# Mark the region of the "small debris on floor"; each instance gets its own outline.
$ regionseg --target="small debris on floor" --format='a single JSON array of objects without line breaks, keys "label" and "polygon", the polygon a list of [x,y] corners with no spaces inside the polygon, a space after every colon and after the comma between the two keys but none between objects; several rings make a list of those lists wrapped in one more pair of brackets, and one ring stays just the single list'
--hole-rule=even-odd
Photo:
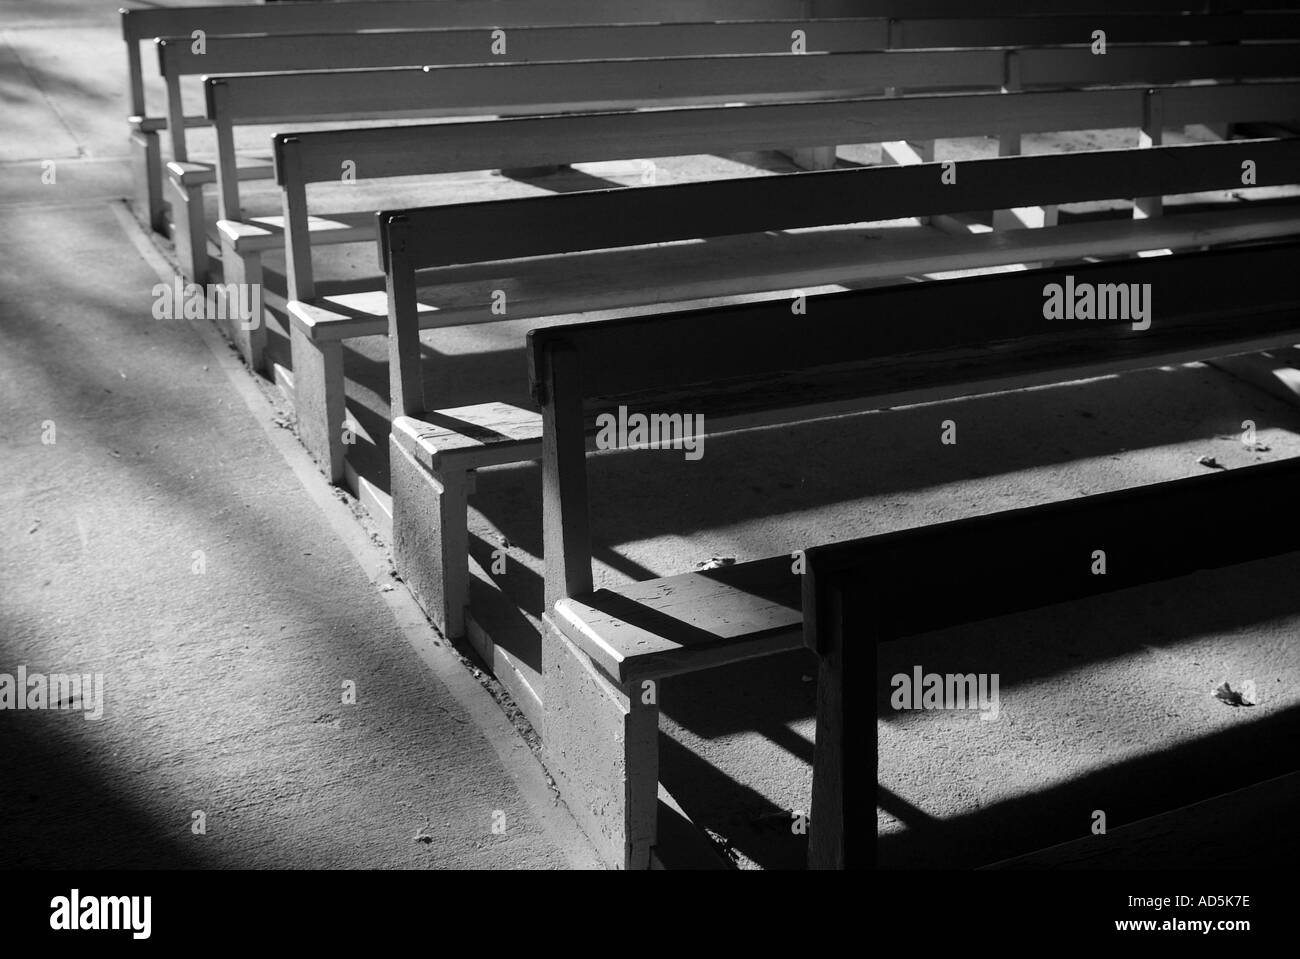
[{"label": "small debris on floor", "polygon": [[1226,469],[1226,467],[1219,463],[1214,456],[1205,455],[1198,458],[1197,463],[1208,468],[1215,469]]},{"label": "small debris on floor", "polygon": [[733,863],[737,862],[738,858],[737,851],[733,848],[729,839],[722,835],[712,828],[704,827],[704,832],[720,853]]},{"label": "small debris on floor", "polygon": [[696,570],[706,570],[719,568],[734,565],[736,561],[735,557],[725,557],[715,556],[706,561],[698,562],[694,565]]},{"label": "small debris on floor", "polygon": [[1251,681],[1246,683],[1239,689],[1233,689],[1228,681],[1225,681],[1212,691],[1213,696],[1223,702],[1234,707],[1243,706],[1252,706],[1257,705],[1254,685]]},{"label": "small debris on floor", "polygon": [[444,707],[435,704],[435,708],[459,724],[464,725],[468,725],[468,720],[460,717],[455,714],[450,710]]}]

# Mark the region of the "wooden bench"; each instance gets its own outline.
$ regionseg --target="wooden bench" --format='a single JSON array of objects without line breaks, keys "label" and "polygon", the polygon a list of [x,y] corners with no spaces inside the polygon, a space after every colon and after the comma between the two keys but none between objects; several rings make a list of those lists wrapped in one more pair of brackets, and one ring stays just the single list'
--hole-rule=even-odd
[{"label": "wooden bench", "polygon": [[[954,184],[942,184],[943,164],[862,169],[426,208],[379,215],[387,283],[392,414],[391,473],[407,494],[393,499],[393,545],[396,567],[440,629],[453,638],[463,635],[468,576],[466,511],[475,469],[538,458],[541,451],[541,420],[534,411],[499,403],[429,411],[420,363],[420,329],[635,305],[648,309],[745,292],[784,292],[824,284],[877,282],[952,270],[1097,256],[1119,256],[1300,233],[1300,219],[1291,208],[1247,207],[1145,220],[1117,219],[1007,234],[942,235],[928,230],[913,238],[874,242],[864,256],[860,230],[819,243],[814,235],[739,243],[731,256],[715,248],[639,249],[647,244],[1050,202],[1072,202],[1236,188],[1244,162],[1254,156],[1259,184],[1296,184],[1300,140],[1269,140],[963,161]],[[302,439],[318,456],[343,458],[342,353],[315,342],[325,361],[296,367],[294,385]],[[514,302],[506,318],[492,312],[492,289],[512,289],[510,277],[520,275],[542,302]],[[306,326],[317,321],[326,308],[292,303],[295,362],[308,355]],[[496,260],[503,265],[499,279],[485,272],[459,289],[453,284],[464,264]],[[580,250],[598,251],[611,262],[583,269],[571,255]],[[512,262],[514,257],[564,256],[563,276],[552,259]],[[352,300],[341,297],[327,301],[334,317]],[[639,247],[620,257],[608,257],[614,247]],[[324,398],[326,415],[311,407]]]},{"label": "wooden bench", "polygon": [[[1293,74],[1300,54],[1291,44],[1114,47],[1104,58],[1084,48],[980,49],[822,54],[814,56],[769,55],[471,65],[382,70],[248,75],[207,79],[207,111],[216,131],[219,220],[242,219],[239,195],[240,172],[234,144],[235,126],[311,121],[596,111],[665,106],[778,102],[868,95],[894,86],[912,90],[1028,88],[1123,82],[1160,83],[1194,79],[1283,77]],[[202,188],[213,176],[209,167],[173,162],[167,168],[175,219],[187,225],[173,234],[183,262],[194,261],[207,244],[207,227],[202,211]]]},{"label": "wooden bench", "polygon": [[[930,20],[869,19],[732,21],[715,23],[625,24],[610,26],[511,27],[506,49],[496,48],[496,33],[483,27],[305,35],[208,36],[200,49],[190,36],[158,38],[159,69],[166,89],[166,125],[170,136],[172,162],[190,162],[186,128],[209,124],[206,116],[185,117],[180,86],[184,77],[202,75],[390,67],[432,64],[597,59],[615,54],[624,58],[790,52],[796,30],[807,53],[899,48],[1080,43],[1102,29],[1111,43],[1244,40],[1300,38],[1300,16],[1293,14],[1260,14],[1221,16],[1183,16],[1126,14],[1104,16]],[[193,250],[182,271],[190,278],[203,276],[205,249]],[[240,173],[249,179],[270,174],[269,165],[249,162]],[[803,166],[833,165],[833,147],[818,160],[801,153]],[[186,235],[187,225],[179,222],[177,230]]]},{"label": "wooden bench", "polygon": [[[543,734],[548,766],[571,810],[611,866],[644,867],[654,846],[659,683],[671,676],[799,647],[806,619],[835,623],[814,583],[812,610],[806,615],[799,565],[788,556],[594,590],[585,457],[600,413],[703,414],[706,433],[1049,383],[1267,348],[1300,339],[1300,294],[1292,274],[1300,243],[1294,241],[1218,251],[1093,264],[828,295],[810,302],[807,316],[793,318],[783,302],[549,328],[528,334],[530,380],[544,419],[542,493],[545,565]],[[960,540],[926,530],[882,537],[884,560],[870,566],[888,585],[889,606],[858,607],[850,632],[890,636],[902,625],[942,626],[945,616],[970,617],[992,602],[1009,600],[999,565],[982,561],[992,536],[1015,573],[1054,592],[1017,589],[1047,602],[1089,587],[1089,561],[1100,531],[1117,531],[1108,586],[1144,581],[1146,568],[1207,555],[1192,539],[1207,532],[1200,522],[1179,534],[1173,561],[1155,539],[1134,535],[1152,527],[1142,507],[1102,526],[1074,523],[1073,534],[1039,538],[1046,525],[1028,519],[1073,508],[1066,503],[1015,524],[989,522],[988,535]],[[849,753],[840,726],[846,660],[841,646],[814,625],[827,656],[818,708],[817,789],[811,816],[817,844],[842,849],[844,795],[834,780]],[[1067,323],[1044,319],[1045,293],[1068,273],[1080,284],[1149,284],[1153,314],[1149,329],[1135,330],[1127,317]],[[1226,538],[1243,547],[1256,535],[1295,550],[1294,521],[1269,528],[1296,483],[1293,466],[1262,510],[1240,498]],[[933,603],[934,574],[962,601]],[[856,599],[870,594],[860,576],[847,586]],[[1171,497],[1159,514],[1186,520]]]},{"label": "wooden bench", "polygon": [[[1292,504],[1300,483],[1300,460],[1290,460],[988,515],[806,550],[803,586],[805,640],[820,658],[814,775],[809,838],[809,865],[813,868],[874,868],[878,763],[875,698],[877,645],[930,631],[1300,550],[1300,523]],[[1114,843],[1110,835],[1076,840],[1067,856],[1045,857],[1059,864],[1087,857],[1093,865],[1106,865]],[[1240,294],[1240,323],[1249,326],[1251,302],[1262,304],[1246,277],[1215,273],[1211,283]],[[1106,553],[1106,575],[1093,575],[1094,549]],[[1167,867],[1167,860],[1145,858],[1128,866]],[[1142,848],[1169,853],[1168,842],[1154,847],[1147,841]],[[1289,308],[1294,321],[1298,304],[1293,296]]]},{"label": "wooden bench", "polygon": [[[355,3],[285,3],[261,6],[244,4],[183,7],[124,8],[120,10],[123,37],[127,48],[129,111],[138,208],[156,230],[165,233],[162,154],[157,133],[167,126],[167,112],[150,114],[140,44],[164,37],[192,37],[195,30],[202,30],[208,40],[226,35],[327,34],[355,34],[360,30],[394,30],[466,27],[532,26],[666,21],[849,17],[861,5],[853,0],[617,0],[456,0],[381,0]],[[203,118],[189,118],[186,125],[203,125]],[[1159,6],[1165,11],[1177,5]]]}]

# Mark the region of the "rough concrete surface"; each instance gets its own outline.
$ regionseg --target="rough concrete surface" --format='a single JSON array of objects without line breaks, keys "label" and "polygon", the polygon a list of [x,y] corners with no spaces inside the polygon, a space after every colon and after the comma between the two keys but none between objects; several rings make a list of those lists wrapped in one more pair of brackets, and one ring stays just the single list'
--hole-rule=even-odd
[{"label": "rough concrete surface", "polygon": [[[310,468],[226,346],[190,321],[152,317],[157,272],[124,228],[119,198],[127,191],[121,49],[114,4],[3,4],[3,20],[0,286],[0,672],[103,674],[103,718],[88,722],[77,709],[0,712],[0,860],[5,867],[562,868],[594,864],[591,850],[552,793],[532,753],[432,629],[398,601],[381,553],[355,528],[340,535],[337,514],[347,512]],[[54,183],[41,183],[43,159],[56,160]]]}]

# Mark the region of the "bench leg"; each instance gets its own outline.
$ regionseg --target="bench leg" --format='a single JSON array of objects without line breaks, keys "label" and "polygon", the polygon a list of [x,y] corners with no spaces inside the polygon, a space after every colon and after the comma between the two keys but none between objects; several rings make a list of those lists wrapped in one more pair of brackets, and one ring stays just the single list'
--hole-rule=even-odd
[{"label": "bench leg", "polygon": [[[911,166],[935,161],[935,140],[915,141],[889,141],[881,143],[881,165]],[[972,231],[970,222],[957,215],[940,214],[931,216],[921,216],[916,218],[921,225],[928,226],[947,234],[957,236],[969,235]]]},{"label": "bench leg", "polygon": [[544,739],[547,767],[556,780],[560,794],[606,864],[614,868],[647,869],[656,838],[658,790],[658,705],[643,703],[640,689],[617,685],[567,640],[547,615],[543,617],[543,665],[546,678]]},{"label": "bench leg", "polygon": [[450,640],[465,636],[465,608],[468,601],[469,573],[468,544],[468,498],[473,478],[473,471],[449,471],[447,475],[433,475],[390,437],[390,466],[393,519],[392,551],[396,570],[438,629]]},{"label": "bench leg", "polygon": [[[991,221],[993,229],[998,232],[1020,229],[1036,229],[1054,227],[1059,223],[1059,208],[1056,204],[1040,207],[1015,208],[993,211]],[[999,157],[1019,156],[1022,151],[1022,135],[1018,133],[1005,133],[999,137]],[[1039,269],[1053,265],[1046,261],[1033,261],[1023,264],[1028,269]]]},{"label": "bench leg", "polygon": [[[1137,148],[1146,149],[1163,145],[1163,95],[1159,90],[1153,90],[1148,93],[1144,105],[1143,122],[1138,134]],[[1150,196],[1134,198],[1133,218],[1139,220],[1155,218],[1163,215],[1163,196]]]},{"label": "bench leg", "polygon": [[923,140],[921,141],[882,141],[880,145],[881,149],[881,161],[882,165],[888,164],[906,166],[934,162],[935,158],[935,140]]},{"label": "bench leg", "polygon": [[165,235],[167,227],[162,191],[163,176],[161,158],[160,140],[157,132],[137,130],[132,131],[130,139],[137,214],[146,220],[152,230]]},{"label": "bench leg", "polygon": [[[859,752],[852,752],[846,748],[846,732],[844,724],[845,676],[842,631],[832,628],[819,637],[823,644],[818,675],[816,726],[808,863],[809,869],[845,869],[848,864],[845,843],[846,793],[845,774],[848,763],[857,763],[867,772],[876,766],[878,746],[874,732],[869,742],[857,744]],[[874,864],[859,861],[852,864],[860,869]],[[875,842],[873,832],[869,840],[859,845],[864,847]],[[870,662],[876,654],[869,651],[863,658]]]},{"label": "bench leg", "polygon": [[171,234],[183,275],[191,281],[202,284],[209,282],[209,261],[206,232],[204,227],[203,194],[201,185],[186,187],[168,177],[167,186],[171,209]]},{"label": "bench leg", "polygon": [[822,171],[835,168],[837,159],[836,146],[825,146],[823,147],[797,148],[785,149],[778,151],[789,158],[800,169],[808,171]]},{"label": "bench leg", "polygon": [[1294,405],[1300,405],[1300,349],[1294,347],[1261,353],[1240,355],[1209,360],[1210,365],[1277,398]]},{"label": "bench leg", "polygon": [[237,255],[229,244],[223,244],[223,283],[251,287],[249,320],[231,316],[225,322],[225,331],[254,372],[263,372],[265,364],[266,330],[265,306],[262,290],[262,265],[260,253]]},{"label": "bench leg", "polygon": [[[1032,229],[1057,226],[1059,217],[1059,208],[1055,204],[1042,207],[1028,207],[994,211],[992,217],[992,227],[998,231],[1016,229]],[[1006,133],[999,137],[999,157],[1018,156],[1022,154],[1022,136],[1018,133]]]},{"label": "bench leg", "polygon": [[344,476],[345,446],[343,432],[346,414],[342,345],[340,341],[316,341],[307,336],[291,317],[290,333],[295,399],[295,410],[300,439],[333,484],[341,483]]}]

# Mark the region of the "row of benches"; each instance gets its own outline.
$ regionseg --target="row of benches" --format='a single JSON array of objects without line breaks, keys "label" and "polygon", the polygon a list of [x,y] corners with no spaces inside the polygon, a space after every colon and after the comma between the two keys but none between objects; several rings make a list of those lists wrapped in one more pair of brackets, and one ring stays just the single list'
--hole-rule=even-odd
[{"label": "row of benches", "polygon": [[[206,280],[208,235],[201,201],[205,184],[220,183],[220,217],[238,219],[238,181],[269,176],[266,162],[238,163],[233,144],[233,126],[290,120],[301,122],[395,116],[438,116],[496,108],[513,114],[554,109],[593,88],[609,94],[605,105],[628,104],[616,91],[634,84],[642,106],[684,102],[661,77],[672,65],[654,61],[612,73],[585,62],[597,55],[620,57],[752,53],[778,48],[789,51],[789,24],[711,23],[531,28],[549,40],[505,58],[579,60],[585,63],[559,71],[549,64],[511,74],[494,72],[486,85],[484,67],[434,72],[430,78],[352,75],[347,86],[329,86],[325,77],[265,78],[227,90],[209,89],[207,117],[185,117],[180,88],[182,76],[276,70],[317,71],[436,64],[478,63],[491,56],[492,35],[478,30],[328,36],[306,44],[302,36],[207,37],[207,31],[276,29],[278,24],[235,23],[207,8],[194,8],[189,24],[204,37],[159,35],[159,59],[167,94],[166,117],[146,117],[137,43],[143,29],[180,29],[177,19],[123,14],[123,25],[132,57],[133,121],[140,149],[140,199],[154,225],[163,229],[164,201],[172,207],[172,231],[181,247],[187,275],[200,282]],[[832,83],[851,83],[838,92],[872,92],[871,79],[886,64],[892,78],[908,85],[989,86],[1161,81],[1162,76],[1280,76],[1292,58],[1285,48],[1149,50],[1130,44],[1168,29],[1165,39],[1222,41],[1226,37],[1276,40],[1297,35],[1293,14],[1225,17],[1101,18],[983,21],[886,21],[882,38],[879,20],[835,20],[813,30],[810,51],[863,51],[877,47],[1071,42],[1086,45],[1069,51],[1029,50],[1013,64],[989,50],[936,64],[933,56],[839,60],[833,69],[822,63],[775,66],[763,60],[731,65],[711,95],[691,70],[712,77],[719,66],[702,61],[671,70],[677,88],[697,91],[691,102],[722,98],[763,99],[774,85],[797,96],[801,84],[813,83],[817,96],[833,95]],[[211,123],[218,133],[218,167],[189,161],[186,129]],[[172,161],[163,175],[156,133],[164,126],[169,129]],[[1112,45],[1102,58],[1087,46],[1095,31],[1108,31]],[[834,155],[822,146],[808,161],[824,163]],[[390,94],[382,107],[366,92],[371,88]],[[793,71],[760,80],[754,72]]]},{"label": "row of benches", "polygon": [[[644,867],[654,844],[657,712],[638,696],[638,683],[793,647],[828,619],[805,614],[789,558],[593,591],[583,462],[596,412],[616,408],[705,411],[710,433],[1152,365],[1257,350],[1300,340],[1285,264],[1296,254],[1297,213],[1265,204],[1158,218],[1162,195],[1296,184],[1297,140],[1267,139],[1164,148],[1162,129],[1198,122],[1288,122],[1300,116],[1300,84],[1240,80],[1294,75],[1290,45],[1138,47],[1107,61],[1084,50],[965,50],[510,65],[209,78],[209,110],[220,144],[217,168],[173,169],[191,211],[199,207],[203,177],[218,180],[225,278],[260,283],[262,254],[285,242],[295,396],[304,440],[335,479],[343,467],[343,339],[389,331],[395,555],[399,570],[435,620],[452,636],[463,632],[468,573],[466,511],[477,468],[541,458],[545,549],[544,684],[507,683],[545,736],[552,771],[609,862]],[[882,141],[907,166],[389,211],[375,219],[308,213],[306,186],[337,179],[346,160],[362,179],[566,162]],[[742,292],[778,296],[768,303],[557,327],[532,334],[528,345],[536,410],[497,404],[429,411],[420,366],[420,328],[503,319],[489,309],[492,291],[506,290],[510,318],[689,304]],[[1149,331],[1111,323],[1062,332],[1043,323],[1042,287],[1063,277],[1061,268],[814,297],[799,318],[781,294],[815,284],[885,281],[955,269],[1121,256],[1244,242],[1246,248],[1069,267],[1069,273],[1104,284],[1151,283],[1158,312]],[[673,109],[277,135],[273,144],[284,217],[245,219],[240,204],[233,129],[238,124],[422,113],[437,80],[438,111],[494,112],[678,105]],[[1101,199],[1135,200],[1137,218],[1013,233],[971,232],[876,244],[869,259],[853,230],[771,240],[750,234]],[[904,141],[999,132],[1002,154],[1017,154],[1023,132],[1136,126],[1146,149],[937,163]],[[828,653],[819,718],[813,864],[843,864],[843,777],[833,768],[843,740],[840,646],[818,642]],[[313,277],[311,245],[374,238],[377,224],[385,290],[339,296]],[[1037,83],[1086,85],[1103,77],[1166,84],[1216,77],[1229,83],[1016,93]],[[875,542],[811,553],[816,571],[870,563],[881,547]],[[704,257],[656,245],[705,237],[734,238],[734,248]],[[578,252],[590,260],[568,278],[537,283]],[[646,78],[669,85],[665,100],[636,95]],[[864,324],[863,316],[908,315],[908,323]],[[240,345],[259,367],[257,331]],[[734,97],[752,105],[679,108],[687,102],[723,104]],[[952,95],[954,86],[1012,91]],[[596,75],[606,82],[596,100],[585,85]],[[861,96],[886,88],[922,95]],[[488,663],[510,665],[479,642]]]},{"label": "row of benches", "polygon": [[[388,0],[376,3],[292,3],[269,6],[233,5],[121,10],[122,33],[126,43],[131,137],[135,158],[137,202],[155,229],[166,231],[166,204],[159,132],[170,127],[174,162],[187,162],[184,128],[208,125],[206,118],[185,116],[180,93],[180,72],[163,72],[167,102],[163,112],[150,114],[141,44],[154,41],[187,44],[199,60],[188,61],[202,73],[238,72],[245,69],[289,69],[296,64],[242,59],[234,50],[260,47],[258,40],[286,36],[286,45],[301,52],[288,55],[282,47],[271,51],[300,58],[298,68],[345,69],[365,63],[367,47],[353,43],[331,47],[304,38],[337,35],[359,38],[363,31],[394,31],[586,25],[791,17],[805,19],[850,16],[858,5],[850,0],[707,0],[694,3],[681,0],[621,0],[613,5],[592,0],[547,0],[543,4],[516,0]],[[398,36],[395,47],[378,46],[380,52],[415,54]],[[425,55],[405,65],[441,62]],[[333,52],[335,59],[319,59],[313,51]],[[185,62],[174,53],[166,53],[164,62]],[[387,58],[371,65],[402,65]],[[254,166],[248,176],[266,176]],[[207,52],[209,40],[213,43],[211,58]]]},{"label": "row of benches", "polygon": [[[285,298],[303,303],[292,311],[293,367],[310,378],[297,394],[306,442],[333,480],[344,477],[343,406],[341,340],[383,332],[386,308],[382,297],[330,297],[328,286],[317,290],[310,257],[313,245],[353,242],[373,234],[369,216],[307,209],[307,186],[336,181],[345,168],[361,181],[479,169],[494,162],[515,166],[760,149],[862,138],[891,142],[977,134],[992,129],[1016,131],[1007,152],[1017,153],[1020,134],[1048,131],[1136,126],[1149,129],[1155,116],[1172,128],[1198,122],[1217,124],[1286,118],[1300,113],[1294,84],[1261,83],[1249,85],[1091,91],[993,96],[881,98],[782,105],[657,111],[622,115],[588,115],[512,120],[485,130],[481,124],[452,124],[279,135],[273,141],[284,215],[218,222],[228,279],[264,285],[261,256],[283,242],[287,244]],[[424,317],[429,326],[471,321],[484,309],[467,309],[452,276]],[[265,326],[230,330],[254,369],[264,368]],[[562,312],[569,307],[560,296],[510,308],[511,317]],[[629,284],[617,284],[608,296],[587,302],[587,310],[613,306]],[[259,77],[252,77],[248,102],[273,103]],[[194,186],[183,206],[201,204]],[[283,307],[283,301],[270,290],[268,306]],[[346,79],[349,84],[365,83],[364,74]],[[383,101],[383,90],[374,90],[374,102]],[[749,275],[762,277],[761,263]]]},{"label": "row of benches", "polygon": [[[943,163],[822,172],[800,175],[443,206],[380,215],[390,327],[391,405],[395,417],[393,439],[430,474],[432,498],[414,508],[438,516],[439,541],[405,540],[400,503],[394,503],[396,562],[441,629],[451,636],[463,635],[468,572],[466,556],[466,500],[475,469],[538,458],[543,425],[538,413],[500,402],[426,411],[419,330],[432,327],[632,306],[645,308],[740,293],[897,279],[918,274],[1090,256],[1109,257],[1292,235],[1300,228],[1300,211],[1273,207],[1072,224],[1053,229],[875,241],[866,256],[861,232],[835,230],[828,236],[752,237],[766,230],[792,230],[899,218],[1110,199],[1229,190],[1241,186],[1244,162],[1254,163],[1259,186],[1296,183],[1300,141],[1261,140],[1129,150],[961,161],[954,183],[943,183]],[[295,386],[303,438],[308,447],[341,434],[343,373],[338,339],[327,339],[332,323],[355,334],[374,330],[333,310],[292,303]],[[468,284],[472,302],[444,316],[448,265],[502,260],[500,269]],[[542,302],[512,300],[509,316],[493,315],[491,289],[513,290],[516,281]],[[733,248],[651,247],[646,246],[703,237],[735,237]],[[327,404],[336,397],[325,418],[314,421],[312,402],[323,386]],[[427,287],[416,288],[418,272],[439,267]],[[302,362],[308,355],[306,326],[321,362]],[[571,254],[588,251],[594,264],[586,267]],[[611,257],[610,250],[632,247],[627,256]]]},{"label": "row of benches", "polygon": [[[1185,525],[1179,535],[1145,537],[1176,525],[1181,486],[995,515],[966,523],[908,531],[808,552],[813,578],[805,585],[790,556],[593,590],[585,454],[601,411],[690,411],[704,414],[709,433],[1027,386],[1286,345],[1300,337],[1300,295],[1290,275],[1300,244],[1285,244],[1058,268],[830,295],[811,301],[806,323],[781,302],[551,328],[529,334],[530,379],[542,410],[545,603],[546,741],[561,791],[597,799],[571,806],[612,861],[644,865],[654,840],[659,697],[643,697],[644,683],[797,647],[805,636],[828,661],[821,678],[812,833],[815,865],[843,862],[839,822],[848,745],[841,734],[845,669],[867,676],[849,642],[871,643],[1102,591],[1091,570],[1094,549],[1104,545],[1110,561],[1104,588],[1122,588],[1186,570],[1266,556],[1286,538],[1234,520],[1236,551],[1215,551],[1224,533]],[[1062,328],[1043,321],[1043,289],[1069,272],[1078,284],[1148,284],[1157,319],[1138,333],[1125,316]],[[855,577],[837,604],[824,598],[830,571],[844,568]],[[1276,480],[1233,477],[1220,484],[1226,492],[1276,487]],[[1287,462],[1260,475],[1300,477],[1300,466]],[[1066,533],[1040,518],[1080,516]],[[1025,573],[1009,591],[1002,574]],[[1125,511],[1102,508],[1111,501],[1134,504]]]},{"label": "row of benches", "polygon": [[[720,105],[738,100],[747,104],[870,96],[890,86],[906,89],[1030,89],[1123,83],[1149,85],[1184,79],[1287,77],[1300,59],[1300,45],[1272,43],[1259,45],[1114,47],[1102,58],[1086,48],[978,49],[830,54],[816,57],[772,56],[691,57],[359,70],[218,77],[206,80],[208,111],[217,142],[217,167],[174,161],[167,166],[168,194],[175,212],[175,235],[194,279],[203,282],[209,229],[203,206],[203,187],[215,178],[218,192],[217,217],[223,221],[241,221],[240,181],[270,172],[264,167],[240,165],[235,147],[236,128],[271,124],[495,114],[506,115],[607,111],[651,107]],[[828,141],[785,144],[789,147],[825,148]],[[330,180],[341,181],[345,168],[334,167]],[[357,163],[355,175],[368,178],[370,170]],[[858,122],[871,123],[869,113]]]}]

